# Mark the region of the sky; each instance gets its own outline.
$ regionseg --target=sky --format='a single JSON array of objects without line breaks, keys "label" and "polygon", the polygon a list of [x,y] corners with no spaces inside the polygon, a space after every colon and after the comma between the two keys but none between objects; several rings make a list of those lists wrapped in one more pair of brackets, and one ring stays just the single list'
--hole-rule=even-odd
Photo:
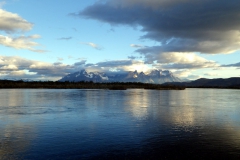
[{"label": "sky", "polygon": [[176,76],[180,78],[194,80],[200,78],[227,78],[240,76],[240,0],[233,0],[229,1],[223,0],[130,0],[89,0],[85,1],[79,0],[60,0],[56,1],[43,0],[39,1],[33,0],[0,0],[0,79],[57,80],[66,75],[80,70],[85,69],[90,72],[92,71],[105,72],[115,74],[125,71],[135,71],[147,73],[155,69],[170,70]]}]

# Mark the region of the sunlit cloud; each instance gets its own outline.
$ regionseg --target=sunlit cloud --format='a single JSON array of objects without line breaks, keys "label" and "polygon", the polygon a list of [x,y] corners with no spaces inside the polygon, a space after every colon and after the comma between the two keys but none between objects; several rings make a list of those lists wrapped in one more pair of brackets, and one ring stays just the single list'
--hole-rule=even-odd
[{"label": "sunlit cloud", "polygon": [[[26,36],[22,35],[16,36],[16,34],[28,31],[32,29],[33,25],[33,24],[24,19],[17,14],[6,11],[2,9],[0,9],[0,31],[3,31],[7,33],[9,35],[5,36],[6,35],[0,35],[0,45],[7,46],[5,47],[10,47],[16,49],[24,49],[40,53],[47,52],[47,51],[40,49],[36,49],[35,47],[40,45],[38,43],[33,41],[33,40],[41,38],[39,37],[41,36],[36,34],[34,35]],[[13,37],[12,34],[15,34]]]},{"label": "sunlit cloud", "polygon": [[191,75],[193,71],[194,70],[179,70],[174,72],[173,72],[175,76],[180,77],[185,77],[185,78]]},{"label": "sunlit cloud", "polygon": [[28,31],[32,29],[33,25],[33,24],[20,17],[19,15],[6,11],[2,9],[0,9],[0,30],[2,30],[9,33],[19,31]]},{"label": "sunlit cloud", "polygon": [[84,68],[85,62],[87,61],[79,61],[79,62],[72,65],[70,65],[64,64],[60,62],[56,63],[50,63],[32,60],[15,56],[0,56],[0,79],[9,78],[13,78],[24,79],[29,78],[37,80],[38,79],[53,80],[57,80],[64,76],[68,74]]},{"label": "sunlit cloud", "polygon": [[[153,63],[154,66],[157,66],[161,68],[161,67],[165,69],[194,69],[209,68],[218,67],[219,65],[214,61],[208,60],[194,53],[176,52],[164,53],[157,53],[159,52],[154,53],[150,52],[152,53],[143,53],[145,57],[145,62],[151,64]],[[156,62],[156,63],[153,62],[157,61]]]},{"label": "sunlit cloud", "polygon": [[0,35],[0,44],[7,47],[11,47],[17,49],[25,49],[35,52],[37,52],[42,53],[47,51],[35,49],[36,46],[38,46],[40,45],[32,40],[37,39],[41,37],[38,35],[26,36],[14,37],[14,38],[6,36]]}]

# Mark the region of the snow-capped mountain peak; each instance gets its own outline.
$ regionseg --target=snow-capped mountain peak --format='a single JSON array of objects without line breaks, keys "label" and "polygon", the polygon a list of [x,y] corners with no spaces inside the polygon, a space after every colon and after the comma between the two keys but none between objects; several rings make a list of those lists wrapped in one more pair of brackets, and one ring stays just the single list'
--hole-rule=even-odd
[{"label": "snow-capped mountain peak", "polygon": [[149,74],[145,74],[144,72],[137,73],[139,72],[137,70],[119,74],[113,75],[107,75],[106,73],[98,72],[89,72],[89,73],[85,70],[81,70],[81,71],[70,74],[66,76],[59,80],[60,81],[64,82],[65,81],[69,81],[73,82],[84,81],[103,82],[134,82],[151,83],[155,83],[159,84],[167,82],[181,82],[181,80],[173,75],[173,73],[167,70],[152,70]]}]

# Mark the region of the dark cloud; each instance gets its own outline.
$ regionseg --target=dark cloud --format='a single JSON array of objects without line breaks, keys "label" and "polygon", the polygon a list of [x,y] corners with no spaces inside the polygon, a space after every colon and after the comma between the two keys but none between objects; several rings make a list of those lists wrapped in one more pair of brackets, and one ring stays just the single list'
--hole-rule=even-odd
[{"label": "dark cloud", "polygon": [[222,65],[222,67],[240,67],[240,62],[238,63],[225,65]]},{"label": "dark cloud", "polygon": [[129,59],[133,60],[139,57],[133,56],[128,56]]},{"label": "dark cloud", "polygon": [[225,1],[227,0],[198,0],[194,1],[190,0],[178,0],[180,1],[173,0],[169,1],[163,0],[106,0],[104,1],[100,1],[86,8],[82,11],[72,14],[73,15],[97,20],[115,25],[142,26],[145,33],[147,33],[140,38],[148,38],[160,42],[161,46],[153,49],[159,49],[159,51],[178,52],[197,52],[214,54],[225,53],[232,53],[240,48],[239,41],[240,43],[240,8],[240,2],[237,0]]}]

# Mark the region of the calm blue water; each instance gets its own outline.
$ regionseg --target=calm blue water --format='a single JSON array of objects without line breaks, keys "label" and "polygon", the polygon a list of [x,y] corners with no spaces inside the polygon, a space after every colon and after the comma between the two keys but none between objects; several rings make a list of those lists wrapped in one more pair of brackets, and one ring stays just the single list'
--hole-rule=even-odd
[{"label": "calm blue water", "polygon": [[158,158],[165,159],[196,159],[217,158],[240,159],[240,90],[196,89],[187,89],[183,91],[162,91],[135,89],[122,91],[98,90],[56,90],[34,89],[2,89],[0,92],[0,159],[154,159]]}]

